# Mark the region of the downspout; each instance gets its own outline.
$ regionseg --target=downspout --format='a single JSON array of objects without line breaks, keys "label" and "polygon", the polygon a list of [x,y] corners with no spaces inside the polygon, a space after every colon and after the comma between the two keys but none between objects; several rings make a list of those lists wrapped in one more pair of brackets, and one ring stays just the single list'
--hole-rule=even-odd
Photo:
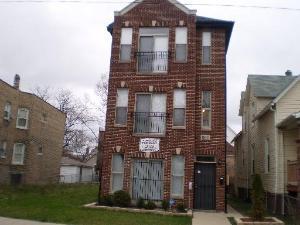
[{"label": "downspout", "polygon": [[[273,209],[273,213],[276,213],[277,205],[277,201],[278,183],[278,151],[278,145],[277,147],[278,141],[278,137],[277,130],[275,127],[275,139],[274,144],[275,142],[275,149],[274,147],[275,153],[275,200]],[[272,102],[270,109],[273,113],[274,111],[274,124],[276,123],[277,119],[276,105],[273,103]]]},{"label": "downspout", "polygon": [[[226,141],[227,135],[227,75],[226,58],[226,54],[225,56],[225,88],[224,92],[225,98],[225,130],[225,179],[228,179],[227,178],[227,139]],[[228,192],[227,185],[227,180],[226,180],[225,185],[225,213],[227,213],[227,190]]]}]

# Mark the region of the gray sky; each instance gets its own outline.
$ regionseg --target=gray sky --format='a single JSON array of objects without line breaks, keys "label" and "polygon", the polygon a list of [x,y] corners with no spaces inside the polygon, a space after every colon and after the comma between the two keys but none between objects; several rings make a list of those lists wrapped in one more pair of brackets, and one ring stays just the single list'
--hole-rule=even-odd
[{"label": "gray sky", "polygon": [[[78,96],[89,95],[92,99],[97,100],[94,92],[96,82],[100,80],[101,74],[109,72],[109,68],[111,41],[111,36],[106,30],[106,26],[113,21],[113,11],[121,9],[128,4],[60,3],[55,0],[49,3],[4,3],[0,1],[0,78],[12,84],[14,74],[19,73],[21,77],[21,89],[27,91],[37,85],[58,88],[68,88],[74,90]],[[204,6],[188,5],[192,9],[197,9],[197,15],[236,21],[227,56],[227,62],[228,124],[238,132],[241,128],[240,119],[237,115],[239,106],[240,92],[245,89],[247,74],[283,74],[287,69],[291,69],[295,75],[300,73],[300,47],[299,43],[300,37],[300,10],[289,10],[261,9],[234,7]],[[300,0],[185,0],[181,0],[182,3],[200,3],[219,4],[252,5],[278,7],[300,8]],[[118,0],[110,0],[115,3]]]}]

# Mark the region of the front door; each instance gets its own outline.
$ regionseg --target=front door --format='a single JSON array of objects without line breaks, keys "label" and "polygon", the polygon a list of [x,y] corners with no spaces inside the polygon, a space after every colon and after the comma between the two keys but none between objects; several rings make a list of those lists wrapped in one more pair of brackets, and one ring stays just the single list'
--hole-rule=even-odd
[{"label": "front door", "polygon": [[209,210],[213,210],[215,209],[215,205],[216,197],[215,198],[216,190],[216,167],[214,163],[196,163],[195,165],[194,178],[194,208],[196,209]]}]

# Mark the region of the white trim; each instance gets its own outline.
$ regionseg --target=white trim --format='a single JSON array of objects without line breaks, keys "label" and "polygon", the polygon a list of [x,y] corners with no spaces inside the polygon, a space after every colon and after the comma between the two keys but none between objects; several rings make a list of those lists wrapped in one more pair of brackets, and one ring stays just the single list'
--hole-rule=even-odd
[{"label": "white trim", "polygon": [[[121,10],[119,11],[115,11],[114,14],[116,16],[120,16],[125,14],[138,5],[144,1],[142,0],[135,0],[135,1],[131,3]],[[179,9],[185,13],[191,15],[196,15],[197,10],[191,10],[184,5],[175,0],[168,0],[170,3],[174,5]]]},{"label": "white trim", "polygon": [[[13,149],[12,161],[12,165],[24,165],[24,161],[25,149],[25,144],[21,143],[15,143]],[[20,161],[16,161],[15,156],[16,146],[18,145],[22,145],[21,153],[19,154],[22,154],[22,158],[21,158],[22,160]]]},{"label": "white trim", "polygon": [[300,79],[300,75],[286,88],[271,102],[276,103],[292,88],[295,84],[296,86],[296,84]]}]

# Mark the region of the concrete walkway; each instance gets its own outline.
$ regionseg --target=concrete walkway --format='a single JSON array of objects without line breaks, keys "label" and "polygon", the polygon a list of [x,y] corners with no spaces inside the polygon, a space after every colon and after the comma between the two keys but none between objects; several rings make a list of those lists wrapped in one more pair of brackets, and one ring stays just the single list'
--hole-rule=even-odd
[{"label": "concrete walkway", "polygon": [[228,213],[226,214],[227,213],[207,212],[194,212],[193,214],[192,225],[231,225],[227,218],[228,217],[241,217],[241,214],[239,213],[235,210],[232,207],[228,206]]},{"label": "concrete walkway", "polygon": [[0,225],[61,225],[63,224],[48,223],[33,221],[29,220],[15,219],[0,217]]}]

